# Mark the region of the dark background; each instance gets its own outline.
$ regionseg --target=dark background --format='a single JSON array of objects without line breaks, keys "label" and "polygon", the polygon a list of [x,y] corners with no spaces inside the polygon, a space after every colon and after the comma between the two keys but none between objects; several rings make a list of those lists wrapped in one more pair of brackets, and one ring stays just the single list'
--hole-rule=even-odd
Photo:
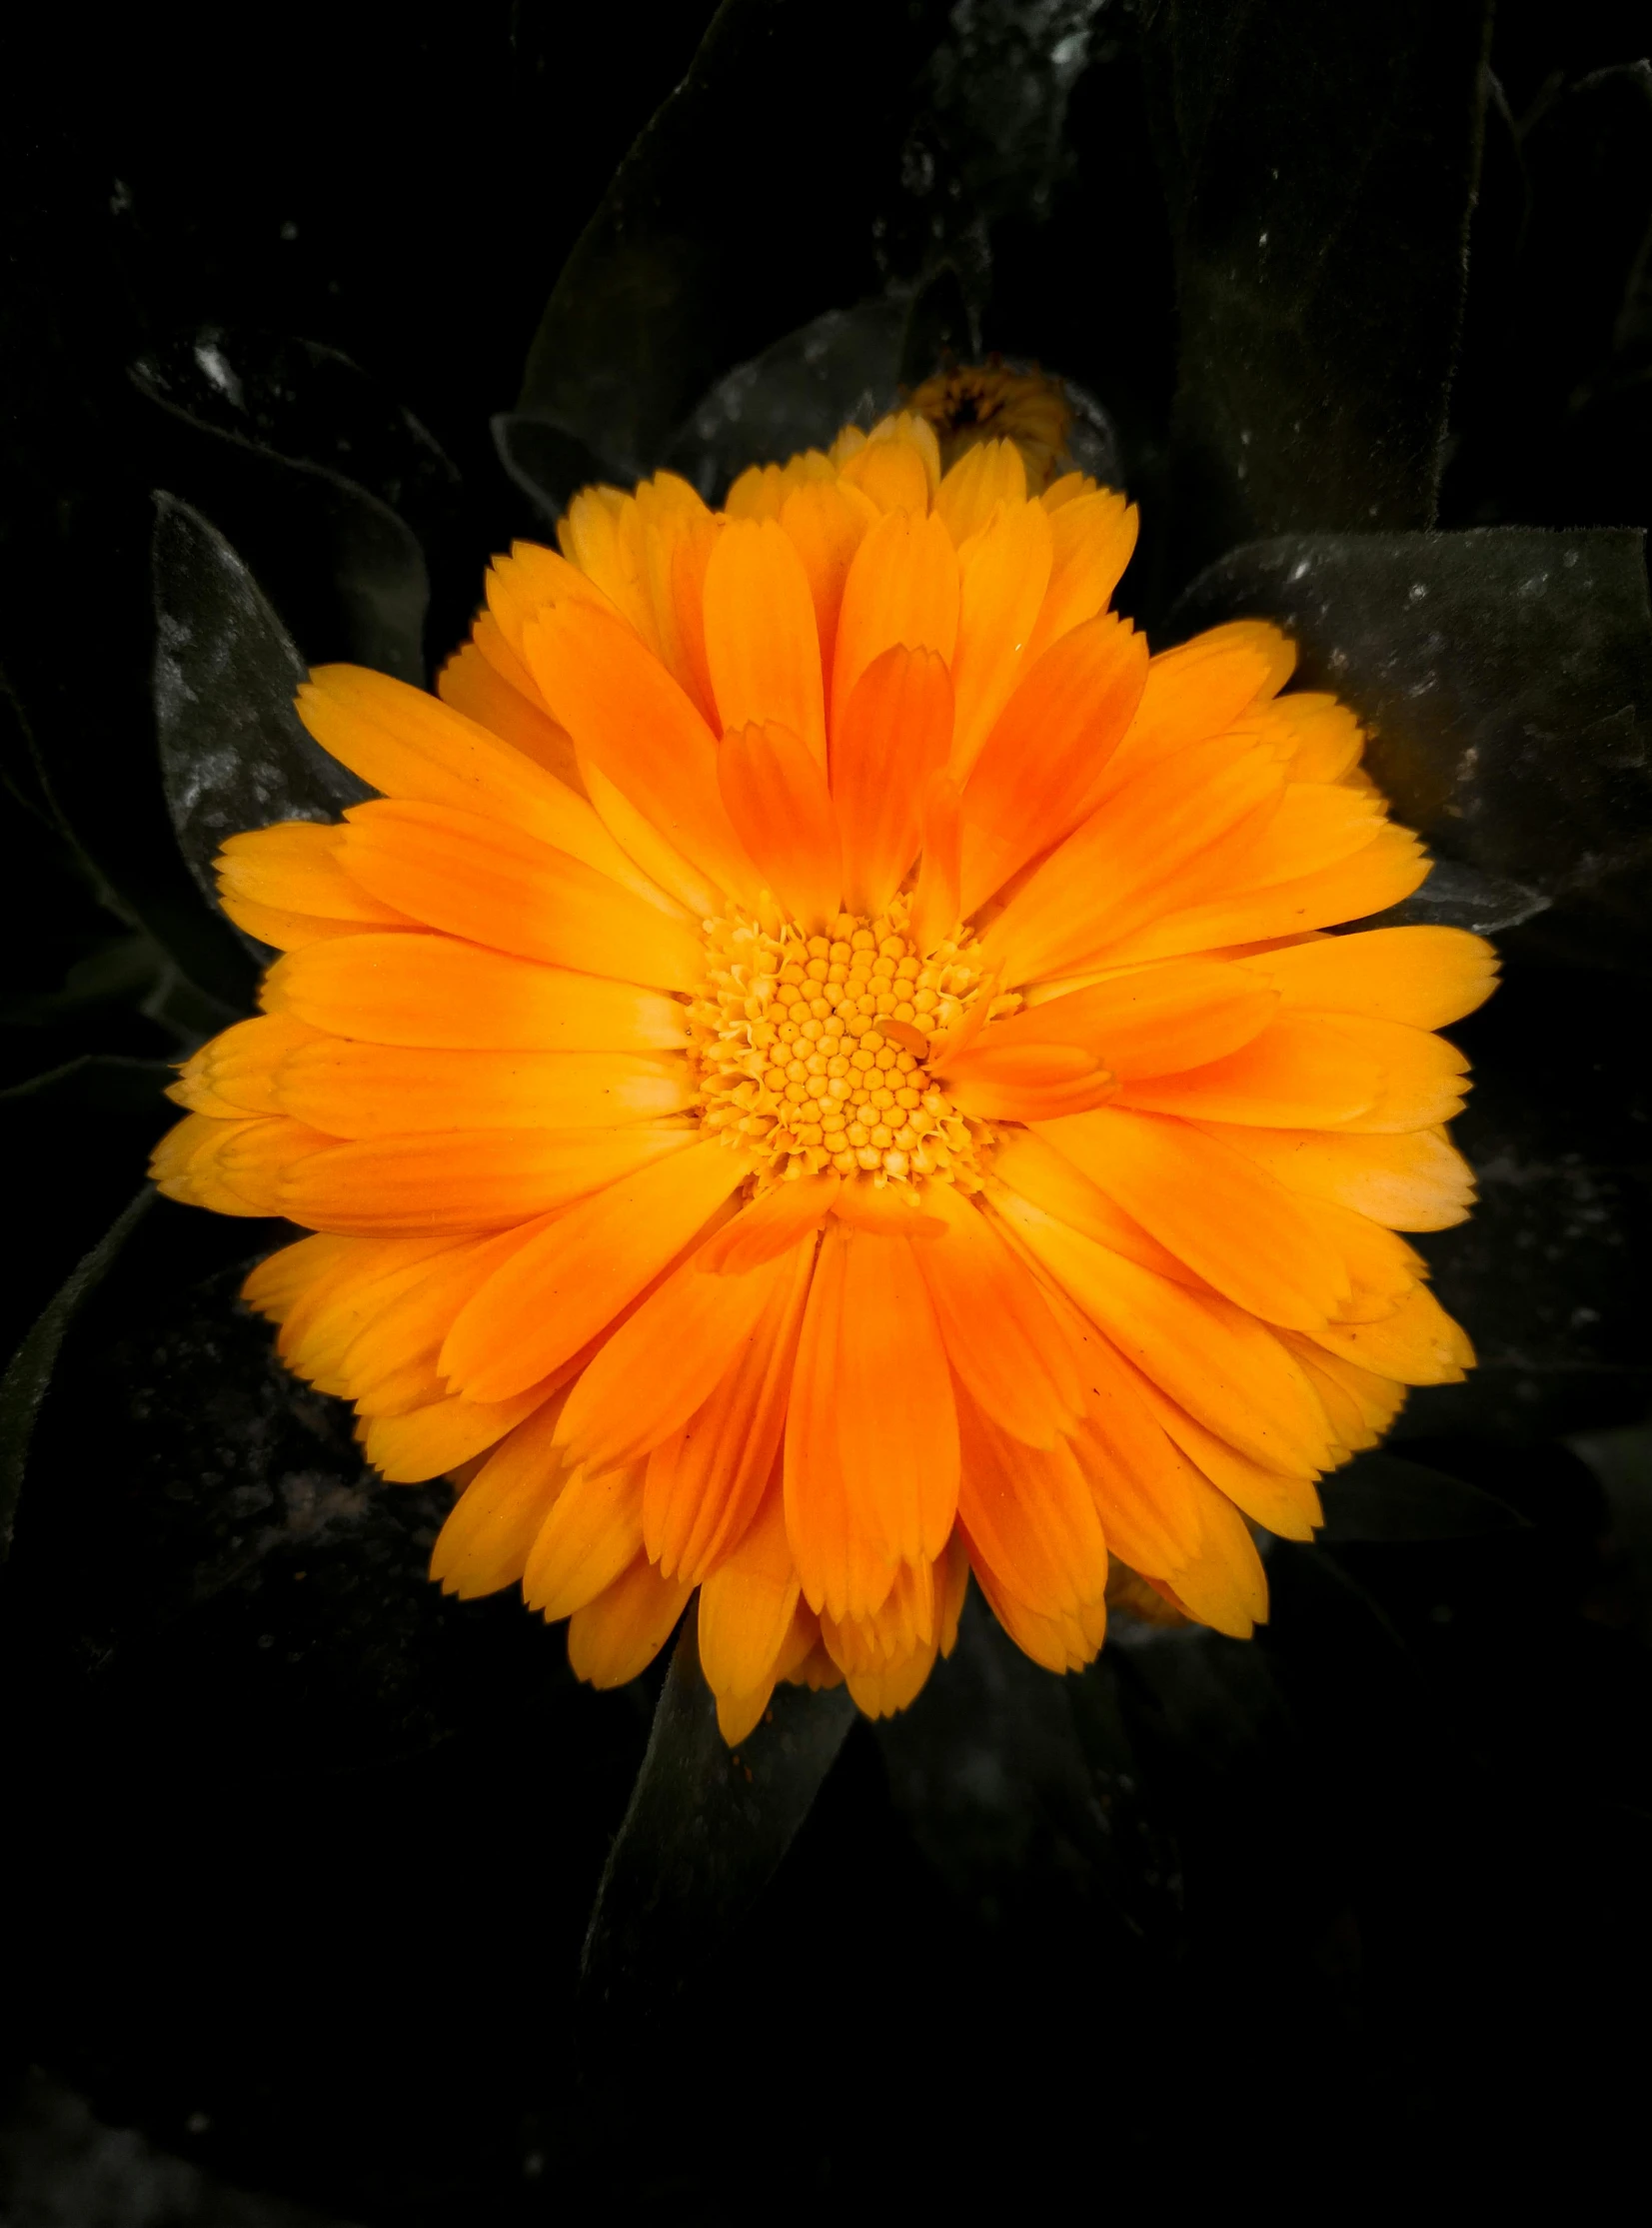
[{"label": "dark background", "polygon": [[[1491,1497],[1421,1523],[1352,1511],[1327,1547],[1273,1554],[1274,1622],[1259,1643],[1124,1639],[1085,1681],[1049,1682],[968,1619],[958,1659],[890,1732],[854,1727],[777,1879],[684,1977],[681,1941],[583,1996],[575,1984],[590,1900],[642,1755],[660,1676],[612,1697],[575,1688],[561,1646],[508,1598],[463,1608],[432,1597],[422,1566],[447,1496],[364,1480],[332,1403],[293,1393],[232,1301],[238,1266],[278,1235],[155,1206],[73,1328],[36,1434],[4,1596],[5,1966],[0,2203],[20,2225],[191,2222],[488,2223],[604,2200],[717,2220],[769,2209],[1172,2201],[1209,2178],[1256,2205],[1297,2188],[1326,2204],[1564,2168],[1574,2200],[1625,2160],[1645,2099],[1652,1515],[1645,1437],[1645,904],[1606,837],[1554,864],[1530,786],[1495,787],[1495,752],[1463,857],[1552,901],[1506,938],[1507,989],[1461,1036],[1482,1082],[1462,1136],[1486,1189],[1481,1217],[1429,1248],[1486,1361],[1472,1385],[1412,1401],[1397,1454]],[[1652,510],[1652,106],[1615,10],[1502,7],[1482,78],[1477,7],[1400,8],[1365,32],[1304,5],[1020,10],[1038,37],[985,8],[737,8],[662,197],[688,210],[660,299],[604,288],[601,240],[561,289],[529,396],[572,457],[663,453],[704,387],[808,318],[904,284],[919,290],[901,368],[949,342],[1042,359],[1098,396],[1148,523],[1124,601],[1165,640],[1180,590],[1228,547],[1289,533],[1642,526]],[[248,1005],[252,963],[189,882],[155,771],[151,491],[171,488],[230,536],[308,658],[362,653],[359,582],[429,577],[393,652],[432,667],[466,628],[487,556],[545,516],[500,466],[490,419],[513,408],[547,300],[628,146],[688,68],[712,11],[489,5],[448,13],[342,6],[61,14],[10,35],[4,371],[5,954],[9,1347],[132,1194],[161,1126],[154,1065]],[[1335,299],[1226,285],[1274,140],[1298,149],[1282,223]],[[1652,673],[1622,569],[1571,629],[1605,718]],[[1338,201],[1376,116],[1403,179],[1378,218]],[[1572,771],[1546,814],[1624,831],[1638,808]],[[1244,475],[1292,383],[1342,399]],[[1365,578],[1348,589],[1388,657],[1424,656]],[[1429,223],[1425,187],[1457,164],[1469,239]],[[1260,578],[1240,557],[1184,607],[1211,617]],[[227,416],[199,380],[202,333],[243,381]],[[1470,641],[1488,637],[1495,600],[1478,572],[1458,595]],[[1646,694],[1601,763],[1644,767]],[[800,216],[800,178],[836,221]]]}]

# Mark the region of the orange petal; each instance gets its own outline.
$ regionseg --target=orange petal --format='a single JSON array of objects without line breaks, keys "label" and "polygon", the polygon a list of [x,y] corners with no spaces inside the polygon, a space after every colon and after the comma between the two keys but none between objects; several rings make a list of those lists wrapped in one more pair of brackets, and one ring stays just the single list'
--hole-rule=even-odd
[{"label": "orange petal", "polygon": [[954,1405],[945,1350],[910,1240],[847,1231],[837,1352],[837,1433],[846,1497],[887,1556],[912,1563],[938,1555],[950,1528],[956,1503],[958,1458]]},{"label": "orange petal", "polygon": [[951,741],[953,710],[951,686],[943,659],[933,651],[896,645],[880,653],[863,669],[845,703],[839,697],[831,754],[831,794],[842,843],[844,890],[849,910],[870,916],[880,913],[896,891],[918,848],[926,784],[944,766]]},{"label": "orange petal", "polygon": [[[325,1236],[305,1242],[332,1250],[332,1261],[282,1313],[277,1349],[294,1372],[316,1382],[335,1376],[345,1353],[376,1316],[383,1303],[420,1280],[432,1261],[475,1251],[475,1240],[444,1234],[434,1238],[370,1239],[353,1236]],[[255,1281],[250,1278],[246,1291],[254,1304]]]},{"label": "orange petal", "polygon": [[363,1249],[360,1241],[348,1237],[320,1235],[302,1239],[278,1249],[254,1266],[243,1283],[241,1295],[248,1305],[280,1324],[306,1293],[355,1258]]},{"label": "orange petal", "polygon": [[641,1467],[600,1475],[578,1470],[570,1475],[555,1499],[529,1553],[523,1583],[526,1602],[551,1621],[570,1615],[602,1594],[640,1554],[642,1542],[642,1472]]},{"label": "orange petal", "polygon": [[587,1128],[661,1119],[686,1111],[694,1097],[688,1064],[677,1056],[439,1051],[363,1044],[307,1033],[284,1057],[276,1097],[281,1111],[339,1138],[477,1128]]},{"label": "orange petal", "polygon": [[688,1036],[684,1006],[655,991],[544,966],[437,935],[389,933],[354,936],[290,953],[267,973],[260,997],[267,1009],[337,1035],[380,1044],[455,1050],[595,1052],[681,1051]]},{"label": "orange petal", "polygon": [[1196,1474],[1202,1535],[1200,1552],[1176,1568],[1171,1585],[1160,1585],[1169,1599],[1194,1619],[1234,1638],[1250,1638],[1255,1624],[1266,1621],[1268,1610],[1266,1577],[1252,1539],[1235,1505]]},{"label": "orange petal", "polygon": [[1171,1574],[1201,1553],[1203,1481],[1164,1429],[1147,1395],[1152,1388],[1093,1325],[1079,1317],[1068,1331],[1092,1395],[1083,1425],[1071,1441],[1072,1451],[1094,1495],[1109,1548],[1133,1568]]},{"label": "orange petal", "polygon": [[729,519],[779,519],[789,497],[798,489],[814,484],[836,485],[836,472],[828,457],[821,450],[809,450],[791,458],[787,464],[754,464],[738,475],[729,488],[724,508]]},{"label": "orange petal", "polygon": [[1331,1419],[1340,1449],[1352,1452],[1375,1446],[1398,1414],[1406,1399],[1406,1387],[1329,1351],[1301,1335],[1287,1332],[1282,1337],[1303,1368]]},{"label": "orange petal", "polygon": [[1191,960],[1117,973],[1082,989],[1039,1000],[1025,1012],[995,1026],[1003,1041],[1047,1041],[1078,1044],[1092,1051],[1123,1084],[1203,1066],[1233,1053],[1259,1035],[1276,1013],[1276,995],[1226,963]]},{"label": "orange petal", "polygon": [[702,1669],[715,1694],[738,1696],[773,1687],[777,1665],[793,1632],[801,1589],[786,1531],[784,1496],[778,1476],[765,1496],[761,1510],[732,1551],[702,1583],[698,1635]]},{"label": "orange petal", "polygon": [[952,1369],[982,1410],[1013,1438],[1047,1449],[1083,1415],[1084,1389],[1070,1352],[1033,1279],[975,1205],[947,1182],[928,1186],[929,1207],[947,1226],[936,1245],[918,1245],[911,1251],[926,1285]]},{"label": "orange petal", "polygon": [[1137,716],[1115,759],[1115,775],[1122,775],[1228,729],[1248,707],[1277,695],[1295,667],[1295,648],[1277,628],[1266,622],[1245,620],[1215,628],[1152,658]]},{"label": "orange petal", "polygon": [[890,648],[926,649],[949,665],[956,642],[959,596],[956,555],[941,520],[894,510],[870,528],[856,550],[845,576],[835,639],[830,695],[833,738],[851,690],[872,662]]},{"label": "orange petal", "polygon": [[297,1049],[326,1041],[309,1028],[286,1017],[270,1015],[237,1024],[203,1046],[183,1065],[178,1081],[166,1095],[197,1114],[230,1119],[292,1112],[277,1095],[276,1079],[285,1062]]},{"label": "orange petal", "polygon": [[1137,1377],[1142,1395],[1173,1441],[1207,1480],[1247,1517],[1281,1537],[1307,1541],[1323,1520],[1323,1511],[1313,1477],[1302,1474],[1284,1474],[1254,1462],[1197,1423],[1147,1379]]},{"label": "orange petal", "polygon": [[615,785],[592,758],[582,756],[579,762],[583,784],[602,823],[638,874],[663,894],[663,901],[700,922],[721,909],[723,901],[716,884],[662,836],[654,823]]},{"label": "orange petal", "polygon": [[1000,507],[1024,507],[1027,501],[1026,469],[1020,451],[1011,440],[986,440],[978,442],[941,476],[933,507],[942,519],[955,546],[960,549],[967,540],[989,526]]},{"label": "orange petal", "polygon": [[1044,597],[1051,561],[1052,531],[1049,516],[1039,504],[1022,502],[1001,508],[958,549],[959,611],[952,675],[956,709],[956,728],[950,761],[951,770],[960,782],[970,773],[983,744],[1028,665],[1025,648]]},{"label": "orange petal", "polygon": [[692,1257],[663,1281],[605,1344],[578,1381],[563,1412],[560,1435],[572,1461],[606,1469],[636,1461],[686,1423],[757,1335],[759,1322],[791,1282],[792,1263],[783,1256],[745,1274],[706,1276]]},{"label": "orange petal", "polygon": [[718,778],[730,820],[759,873],[785,911],[812,933],[826,927],[838,913],[842,873],[838,830],[823,764],[791,731],[774,723],[735,729],[725,736],[718,758]]},{"label": "orange petal", "polygon": [[[582,786],[571,738],[546,713],[524,668],[519,687],[501,667],[508,660],[513,667],[519,664],[500,635],[492,658],[474,638],[449,659],[437,675],[436,691],[444,703],[521,752],[576,793]],[[485,611],[476,622],[475,635],[498,634],[498,623]]]},{"label": "orange petal", "polygon": [[1139,918],[1109,941],[1106,954],[1113,964],[1262,942],[1360,919],[1397,903],[1417,890],[1429,872],[1429,861],[1415,835],[1390,824],[1378,825],[1370,838],[1348,856],[1311,872],[1205,902],[1194,902],[1183,887],[1155,919]]},{"label": "orange petal", "polygon": [[1439,1029],[1473,1011],[1489,996],[1496,982],[1497,960],[1494,948],[1483,939],[1460,930],[1418,925],[1313,940],[1244,958],[1236,963],[1277,990],[1288,1006],[1355,1013],[1371,1019],[1427,1030]]},{"label": "orange petal", "polygon": [[[514,542],[509,556],[495,558],[484,581],[489,613],[497,624],[498,636],[492,641],[482,631],[477,634],[478,645],[492,660],[501,642],[526,680],[526,688],[537,698],[539,689],[529,670],[525,654],[526,632],[545,609],[569,600],[619,617],[617,604],[574,563],[539,544]],[[505,677],[522,686],[518,672],[502,664]],[[616,490],[607,491],[618,503],[627,500]]]},{"label": "orange petal", "polygon": [[798,1340],[813,1271],[814,1244],[801,1241],[780,1265],[784,1271],[754,1332],[704,1403],[678,1432],[655,1447],[650,1457],[645,1500],[645,1537],[649,1551],[664,1568],[691,1580],[704,1576],[747,1530],[780,1455]]},{"label": "orange petal", "polygon": [[1039,1126],[1039,1134],[1069,1156],[1085,1175],[1217,1291],[1264,1319],[1311,1331],[1336,1314],[1352,1288],[1343,1260],[1287,1190],[1253,1161],[1181,1121],[1111,1108]]},{"label": "orange petal", "polygon": [[597,1597],[572,1613],[568,1635],[569,1660],[576,1676],[600,1689],[618,1687],[641,1675],[668,1640],[688,1604],[692,1588],[665,1577],[641,1555]]},{"label": "orange petal", "polygon": [[1396,1132],[1435,1127],[1453,1118],[1461,1110],[1468,1091],[1466,1058],[1446,1041],[1426,1031],[1356,1015],[1314,1015],[1311,1021],[1353,1061],[1370,1062],[1382,1079],[1374,1102],[1346,1120],[1346,1127],[1376,1133]]},{"label": "orange petal", "polygon": [[638,875],[586,801],[505,742],[424,692],[363,668],[335,665],[316,668],[298,693],[297,708],[307,728],[330,753],[384,795],[455,807],[505,822],[608,874],[656,906],[665,903],[658,889]]},{"label": "orange petal", "polygon": [[852,1697],[863,1713],[876,1719],[908,1706],[924,1684],[935,1659],[938,1624],[934,1566],[925,1563],[917,1567],[902,1564],[889,1593],[876,1612],[863,1619],[835,1620],[825,1614],[820,1619],[821,1641],[844,1674]]},{"label": "orange petal", "polygon": [[1083,1112],[1111,1098],[1116,1085],[1096,1056],[1078,1045],[1010,1037],[990,1027],[957,1055],[944,1047],[931,1063],[931,1070],[963,1113],[985,1119],[1035,1121]]},{"label": "orange petal", "polygon": [[895,1575],[895,1559],[882,1546],[882,1528],[858,1491],[851,1498],[839,1443],[838,1416],[842,1398],[839,1357],[846,1316],[846,1273],[850,1245],[899,1242],[857,1237],[835,1220],[827,1226],[809,1291],[786,1410],[784,1477],[786,1526],[806,1599],[818,1611],[825,1606],[837,1616],[868,1613],[886,1597]]},{"label": "orange petal", "polygon": [[840,481],[861,491],[879,510],[923,515],[939,482],[938,446],[933,431],[921,417],[902,412],[878,422],[869,435],[846,451],[833,446]]},{"label": "orange petal", "polygon": [[1181,884],[1197,894],[1213,845],[1238,843],[1252,827],[1275,812],[1284,787],[1277,766],[1268,753],[1220,737],[1163,763],[1151,762],[1090,815],[1029,877],[982,936],[983,964],[1001,968],[1004,983],[1015,985],[1067,972],[1157,915]]},{"label": "orange petal", "polygon": [[800,1598],[790,1627],[775,1660],[772,1675],[766,1676],[757,1686],[742,1693],[725,1692],[718,1696],[717,1712],[720,1731],[731,1749],[746,1740],[767,1714],[776,1684],[784,1679],[813,1687],[840,1683],[841,1675],[826,1656],[820,1637],[819,1619]]},{"label": "orange petal", "polygon": [[775,521],[733,521],[721,536],[707,571],[705,617],[707,654],[720,725],[725,730],[774,722],[802,741],[821,768],[826,763],[826,732],[820,638],[809,577],[793,542]]},{"label": "orange petal", "polygon": [[1042,1619],[1076,1619],[1081,1608],[1104,1598],[1108,1566],[1106,1544],[1093,1495],[1071,1448],[1061,1439],[1049,1450],[1033,1449],[999,1431],[966,1400],[958,1402],[963,1454],[958,1513],[975,1553],[989,1566],[995,1583]]},{"label": "orange petal", "polygon": [[1056,1619],[1041,1617],[1028,1608],[1000,1583],[984,1553],[962,1532],[978,1584],[997,1621],[1021,1651],[1033,1661],[1057,1675],[1086,1666],[1099,1652],[1105,1636],[1107,1614],[1105,1600],[1087,1605],[1080,1613]]},{"label": "orange petal", "polygon": [[342,827],[301,821],[280,823],[228,837],[214,864],[219,888],[227,907],[244,901],[285,912],[369,926],[404,926],[406,915],[371,894],[345,870],[341,853],[346,831]]},{"label": "orange petal", "polygon": [[749,903],[759,894],[752,869],[730,823],[717,784],[717,740],[687,694],[623,621],[568,603],[548,610],[527,632],[526,650],[530,667],[555,716],[567,728],[583,761],[593,763],[683,857],[721,888]]},{"label": "orange petal", "polygon": [[[1288,750],[1287,769],[1291,781],[1330,782],[1350,777],[1359,766],[1365,735],[1352,712],[1327,693],[1294,692],[1267,705],[1261,716],[1272,726]],[[1246,718],[1259,717],[1253,709]]]},{"label": "orange petal", "polygon": [[932,774],[920,801],[921,858],[910,910],[909,935],[919,955],[928,956],[942,942],[954,938],[961,916],[961,796],[956,784],[946,772]]},{"label": "orange petal", "polygon": [[420,1483],[442,1475],[494,1444],[535,1410],[548,1395],[538,1384],[504,1401],[483,1403],[452,1395],[394,1417],[373,1417],[358,1427],[367,1458],[391,1482]]},{"label": "orange petal", "polygon": [[[536,1224],[528,1222],[488,1237],[452,1244],[407,1273],[388,1273],[374,1280],[371,1306],[365,1309],[353,1336],[347,1332],[348,1308],[336,1304],[308,1330],[289,1358],[313,1368],[326,1338],[334,1389],[358,1402],[359,1413],[395,1413],[436,1400],[449,1392],[434,1366],[439,1349],[459,1310],[497,1268],[531,1238]],[[390,1387],[413,1387],[412,1397],[390,1397]]]},{"label": "orange petal", "polygon": [[599,871],[499,822],[446,807],[387,800],[350,809],[342,835],[340,861],[356,882],[404,916],[478,944],[585,972],[673,991],[694,990],[705,977],[704,942],[687,923],[671,919]]},{"label": "orange petal", "polygon": [[526,1220],[642,1171],[659,1170],[694,1146],[692,1130],[640,1121],[623,1127],[564,1130],[475,1129],[369,1137],[339,1144],[327,1139],[283,1172],[270,1209],[313,1228],[388,1234],[483,1230]]},{"label": "orange petal", "polygon": [[1321,1469],[1328,1460],[1329,1436],[1324,1414],[1300,1368],[1272,1334],[1247,1313],[1218,1296],[1158,1276],[1115,1254],[1011,1194],[998,1194],[993,1203],[1054,1278],[1127,1358],[1207,1427],[1259,1461],[1286,1469]]},{"label": "orange petal", "polygon": [[1217,1122],[1254,1122],[1268,1126],[1327,1126],[1357,1119],[1375,1106],[1383,1091],[1383,1072],[1368,1050],[1324,1017],[1284,1013],[1238,1051],[1206,1065],[1155,1078],[1137,1078],[1120,1087],[1119,1105]]},{"label": "orange petal", "polygon": [[1052,553],[1048,587],[1027,645],[1027,662],[1039,659],[1064,634],[1104,610],[1133,553],[1139,525],[1137,509],[1114,491],[1092,489],[1050,509],[1048,490],[1043,502],[1052,519]]},{"label": "orange petal", "polygon": [[731,1222],[696,1253],[695,1262],[701,1272],[741,1275],[789,1250],[821,1225],[839,1193],[841,1178],[832,1171],[786,1179],[743,1208]]},{"label": "orange petal", "polygon": [[1254,1158],[1288,1187],[1310,1197],[1327,1199],[1395,1229],[1422,1230],[1451,1227],[1465,1219],[1475,1194],[1473,1171],[1439,1129],[1389,1134],[1287,1130],[1248,1125],[1205,1124],[1209,1132]]},{"label": "orange petal", "polygon": [[1178,1256],[1170,1252],[1083,1174],[1069,1157],[1032,1130],[1015,1127],[1000,1134],[984,1196],[996,1202],[1000,1187],[1154,1273],[1196,1286],[1203,1282]]},{"label": "orange petal", "polygon": [[819,640],[823,676],[828,679],[833,671],[836,636],[844,583],[856,549],[879,515],[873,505],[854,488],[838,484],[834,474],[828,482],[804,483],[784,496],[779,523],[799,554],[809,582]]},{"label": "orange petal", "polygon": [[1135,709],[1147,667],[1146,640],[1110,613],[1070,631],[1029,669],[992,729],[964,788],[962,815],[962,911],[968,915],[1026,863],[1068,834],[1091,809],[1102,770]]},{"label": "orange petal", "polygon": [[148,1173],[163,1194],[177,1201],[236,1216],[253,1216],[268,1211],[256,1200],[246,1196],[226,1181],[219,1166],[224,1151],[239,1137],[264,1124],[262,1117],[251,1116],[244,1120],[221,1119],[192,1112],[165,1133],[152,1151]]},{"label": "orange petal", "polygon": [[565,1474],[552,1440],[561,1404],[554,1395],[504,1439],[464,1490],[438,1536],[432,1552],[430,1574],[446,1592],[468,1599],[485,1595],[521,1580],[529,1553]]},{"label": "orange petal", "polygon": [[716,719],[706,640],[705,603],[708,568],[724,529],[724,521],[713,515],[696,490],[676,474],[662,473],[639,485],[636,498],[644,523],[643,554],[662,662],[708,722]]},{"label": "orange petal", "polygon": [[1395,1309],[1379,1321],[1328,1325],[1307,1334],[1316,1344],[1374,1374],[1409,1386],[1458,1382],[1476,1359],[1469,1339],[1423,1283],[1415,1283]]},{"label": "orange petal", "polygon": [[[644,550],[645,520],[635,495],[610,486],[592,486],[577,491],[558,527],[558,539],[567,560],[600,589],[606,601],[659,657],[661,642]],[[563,600],[549,596],[544,602]]]},{"label": "orange petal", "polygon": [[503,1398],[548,1374],[600,1331],[692,1238],[749,1172],[741,1154],[705,1140],[643,1168],[573,1207],[496,1274],[460,1315],[443,1349],[441,1366],[451,1379],[474,1398]]}]

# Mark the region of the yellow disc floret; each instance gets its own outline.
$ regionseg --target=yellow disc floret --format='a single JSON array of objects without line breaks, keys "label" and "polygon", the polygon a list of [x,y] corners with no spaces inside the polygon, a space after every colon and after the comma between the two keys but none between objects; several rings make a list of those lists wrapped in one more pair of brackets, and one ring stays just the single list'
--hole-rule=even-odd
[{"label": "yellow disc floret", "polygon": [[702,1120],[734,1145],[762,1154],[756,1188],[765,1190],[789,1172],[814,1173],[829,1168],[881,1184],[939,1177],[975,1190],[990,1129],[957,1110],[926,1068],[930,1040],[951,1035],[989,989],[982,978],[972,937],[920,955],[908,935],[907,902],[900,896],[876,919],[840,914],[826,933],[813,934],[779,916],[764,920],[736,908],[709,925],[710,965],[706,986],[690,1008]]}]

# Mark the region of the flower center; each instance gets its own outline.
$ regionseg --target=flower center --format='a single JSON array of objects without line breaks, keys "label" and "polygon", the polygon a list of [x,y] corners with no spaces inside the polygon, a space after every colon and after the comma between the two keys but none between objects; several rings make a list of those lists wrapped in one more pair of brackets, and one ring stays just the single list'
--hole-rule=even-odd
[{"label": "flower center", "polygon": [[972,938],[920,956],[907,935],[907,901],[899,897],[876,919],[839,915],[828,933],[812,935],[783,917],[759,918],[736,908],[708,925],[709,977],[690,1011],[702,1122],[732,1145],[760,1154],[755,1186],[760,1193],[788,1174],[833,1170],[880,1184],[938,1178],[978,1188],[981,1149],[992,1141],[987,1126],[959,1113],[925,1067],[931,1037],[953,1031],[984,990]]}]

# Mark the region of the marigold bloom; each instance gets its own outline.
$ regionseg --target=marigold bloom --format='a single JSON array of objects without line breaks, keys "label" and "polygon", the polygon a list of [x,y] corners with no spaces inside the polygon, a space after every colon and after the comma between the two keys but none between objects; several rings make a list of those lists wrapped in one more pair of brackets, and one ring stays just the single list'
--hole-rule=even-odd
[{"label": "marigold bloom", "polygon": [[1360,770],[1361,730],[1331,696],[1283,693],[1294,652],[1268,624],[1231,624],[1158,656],[1107,606],[1136,535],[1133,509],[1074,473],[1031,496],[1018,448],[982,440],[945,474],[925,420],[907,415],[737,481],[719,514],[675,477],[579,495],[552,551],[520,545],[490,571],[486,610],[430,697],[370,671],[321,668],[299,698],[311,734],[380,794],[333,826],[289,823],[233,838],[220,863],[226,910],[281,952],[254,1018],[188,1062],[155,1172],[170,1195],[231,1213],[285,1215],[315,1232],[263,1262],[246,1285],[297,1373],[355,1403],[367,1455],[389,1479],[462,1479],[432,1573],[466,1597],[520,1582],[597,1684],[628,1680],[655,1655],[698,1586],[700,1654],[731,1741],[760,1719],[777,1680],[838,1681],[873,1715],[905,1705],[951,1640],[969,1570],[1020,1647],[1057,1673],[1094,1656],[1114,1562],[1188,1617],[1246,1636],[1267,1605],[1251,1524],[1305,1539],[1321,1516],[1314,1479],[1378,1437],[1411,1385],[1457,1379],[1473,1356],[1400,1235],[1461,1220],[1472,1185],[1442,1126],[1460,1109],[1466,1063],[1433,1032],[1485,998],[1494,968],[1480,939],[1429,926],[1325,936],[1413,892],[1427,864]]}]

